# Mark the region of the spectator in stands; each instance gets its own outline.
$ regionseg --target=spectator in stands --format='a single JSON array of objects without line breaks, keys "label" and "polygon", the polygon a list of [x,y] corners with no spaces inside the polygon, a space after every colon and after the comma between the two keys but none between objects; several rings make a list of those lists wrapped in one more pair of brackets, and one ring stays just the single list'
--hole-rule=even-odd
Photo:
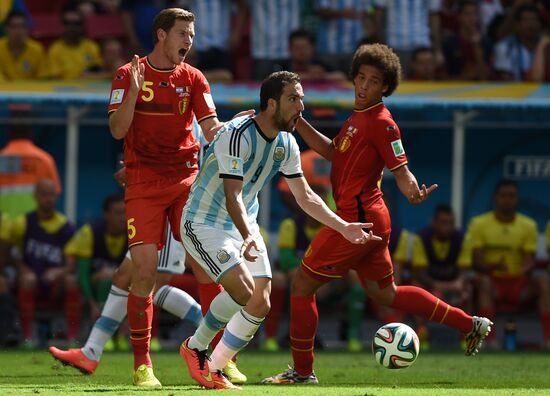
[{"label": "spectator in stands", "polygon": [[439,79],[438,72],[438,68],[436,60],[436,56],[432,48],[422,47],[416,49],[412,52],[409,80],[420,81],[433,81]]},{"label": "spectator in stands", "polygon": [[471,0],[461,1],[458,7],[457,22],[457,26],[456,30],[445,37],[443,43],[443,49],[447,76],[452,79],[467,80],[487,80],[489,76],[490,70],[487,64],[488,60],[486,55],[489,47],[489,45],[484,39],[481,32],[480,17],[480,7],[477,1]]},{"label": "spectator in stands", "polygon": [[400,59],[404,75],[409,75],[412,54],[415,49],[421,47],[428,47],[433,48],[437,65],[441,66],[444,62],[444,57],[442,51],[441,29],[439,13],[441,9],[440,0],[374,0],[376,6],[375,13],[376,34],[379,42],[388,44],[396,53]]},{"label": "spectator in stands", "polygon": [[[88,304],[92,321],[98,318],[111,289],[111,283],[114,273],[124,258],[127,250],[127,230],[125,214],[124,200],[122,195],[117,194],[108,196],[103,202],[103,218],[97,221],[83,225],[67,244],[65,248],[66,259],[69,267],[76,267],[80,286],[84,298]],[[128,343],[124,337],[123,343],[128,350]]]},{"label": "spectator in stands", "polygon": [[[203,74],[209,82],[220,82],[225,83],[233,81],[233,73],[228,69],[222,67],[218,68],[212,68],[203,72]],[[192,66],[197,67],[201,62],[199,53],[194,49],[193,45],[186,55],[185,62]]]},{"label": "spectator in stands", "polygon": [[127,61],[124,57],[123,51],[124,51],[121,41],[115,38],[107,38],[101,41],[101,56],[103,60],[103,63],[100,69],[91,71],[85,73],[85,77],[89,78],[104,79],[112,80],[120,66],[124,65]]},{"label": "spectator in stands", "polygon": [[191,11],[196,15],[195,28],[196,38],[193,43],[193,48],[197,51],[198,59],[198,64],[194,65],[204,73],[215,69],[218,73],[222,70],[231,73],[231,80],[233,79],[231,71],[233,69],[231,59],[231,51],[237,48],[241,41],[247,19],[247,9],[246,0],[193,0],[191,3]]},{"label": "spectator in stands", "polygon": [[9,242],[10,222],[6,215],[0,212],[0,316],[2,319],[0,322],[0,347],[10,344],[16,339],[15,323],[16,319],[15,303],[10,288],[10,274],[8,271],[12,269],[11,265],[10,246]]},{"label": "spectator in stands", "polygon": [[52,179],[57,193],[61,193],[61,185],[55,161],[51,155],[34,144],[32,140],[32,128],[30,124],[23,124],[13,119],[32,118],[31,106],[24,104],[13,104],[9,106],[11,120],[7,123],[7,133],[9,142],[0,152],[0,211],[12,218],[35,209],[34,189],[37,182],[44,178]]},{"label": "spectator in stands", "polygon": [[[473,267],[477,271],[476,286],[479,312],[494,321],[496,312],[500,308],[517,312],[521,305],[530,294],[535,294],[538,299],[538,306],[543,329],[545,346],[550,348],[550,285],[547,272],[540,273],[534,272],[534,255],[537,243],[537,227],[534,220],[517,212],[518,198],[518,187],[514,181],[504,179],[497,183],[494,196],[494,210],[475,217],[471,220],[467,234],[473,249]],[[495,336],[489,336],[487,342],[489,346],[498,347]]]},{"label": "spectator in stands", "polygon": [[298,29],[291,33],[289,37],[289,46],[290,60],[283,64],[283,69],[297,73],[300,77],[302,81],[314,81],[318,82],[327,81],[346,81],[346,75],[340,71],[334,71],[328,66],[316,58],[315,53],[315,39],[310,33],[302,29]]},{"label": "spectator in stands", "polygon": [[317,51],[322,62],[333,70],[337,70],[343,73],[348,73],[351,60],[356,49],[364,37],[373,38],[375,35],[374,30],[374,22],[369,14],[371,0],[353,0],[349,1],[329,0],[316,0],[316,13],[320,20],[317,30]]},{"label": "spectator in stands", "polygon": [[[465,240],[462,232],[455,227],[455,217],[451,207],[445,204],[441,204],[436,207],[431,224],[418,232],[414,239],[412,261],[413,283],[429,291],[435,295],[455,306],[471,310],[472,294],[472,287],[469,277],[472,262],[470,246]],[[427,330],[423,320],[418,317],[417,322],[417,332],[425,350],[429,344]]]},{"label": "spectator in stands", "polygon": [[540,40],[536,48],[532,66],[531,73],[532,80],[540,82],[550,82],[550,35],[544,35]]},{"label": "spectator in stands", "polygon": [[255,0],[249,2],[252,30],[251,36],[252,58],[252,78],[255,80],[262,80],[273,72],[282,70],[284,62],[288,61],[289,57],[288,46],[288,38],[291,32],[299,28],[300,22],[300,2],[293,0]]},{"label": "spectator in stands", "polygon": [[2,6],[0,8],[0,36],[5,33],[4,29],[8,15],[13,11],[19,12],[23,12],[28,19],[29,13],[24,1],[25,0],[13,0],[8,2],[2,2]]},{"label": "spectator in stands", "polygon": [[0,73],[6,80],[10,81],[24,79],[36,79],[46,77],[46,64],[44,61],[44,49],[41,43],[28,37],[28,20],[26,14],[20,11],[11,11],[6,18],[4,28],[6,36],[0,39]]},{"label": "spectator in stands", "polygon": [[518,8],[514,15],[514,33],[504,38],[495,45],[494,52],[494,68],[498,79],[503,80],[515,80],[517,81],[529,79],[536,49],[543,32],[542,18],[537,8],[530,5],[526,5]]},{"label": "spectator in stands", "polygon": [[63,250],[75,231],[74,227],[62,213],[56,211],[55,206],[59,195],[56,191],[55,184],[52,180],[42,179],[36,184],[35,195],[37,202],[37,210],[18,216],[12,223],[10,233],[10,242],[18,248],[18,257],[16,261],[18,288],[18,293],[17,297],[24,340],[23,346],[27,348],[34,348],[32,325],[36,306],[43,308],[55,307],[59,305],[60,297],[64,297],[63,303],[68,330],[67,335],[69,342],[74,342],[78,334],[81,314],[80,295],[74,269],[65,265]]},{"label": "spectator in stands", "polygon": [[99,45],[95,42],[84,37],[84,19],[81,13],[77,9],[71,8],[66,8],[62,13],[61,18],[64,30],[63,37],[53,42],[48,51],[48,57],[49,73],[51,77],[63,79],[76,79],[82,77],[88,72],[95,72],[99,71],[102,65],[101,53]]}]

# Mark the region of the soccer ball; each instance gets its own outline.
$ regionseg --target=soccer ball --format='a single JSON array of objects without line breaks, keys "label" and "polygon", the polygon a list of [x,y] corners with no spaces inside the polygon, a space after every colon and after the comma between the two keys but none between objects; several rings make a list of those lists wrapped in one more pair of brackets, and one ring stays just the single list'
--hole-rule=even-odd
[{"label": "soccer ball", "polygon": [[389,323],[379,328],[374,337],[372,344],[372,350],[376,361],[385,368],[394,369],[406,368],[413,364],[417,357],[419,352],[419,340],[417,335],[412,328],[402,323]]}]

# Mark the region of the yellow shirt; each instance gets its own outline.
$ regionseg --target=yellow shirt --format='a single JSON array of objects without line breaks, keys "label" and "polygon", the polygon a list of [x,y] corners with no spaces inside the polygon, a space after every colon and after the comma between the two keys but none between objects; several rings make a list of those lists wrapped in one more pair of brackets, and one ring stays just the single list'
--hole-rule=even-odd
[{"label": "yellow shirt", "polygon": [[49,47],[48,56],[49,73],[51,77],[66,79],[78,79],[84,72],[93,67],[98,67],[102,65],[102,60],[98,44],[91,40],[83,38],[78,46],[68,46],[62,39],[58,39]]},{"label": "yellow shirt", "polygon": [[[429,266],[429,262],[421,236],[415,235],[413,240],[412,259],[412,268],[425,268]],[[463,240],[460,252],[457,261],[458,268],[469,268],[472,264],[472,252],[467,236]],[[450,241],[440,241],[433,237],[431,241],[435,255],[439,260],[443,260],[448,256],[451,244]]]},{"label": "yellow shirt", "polygon": [[472,249],[482,249],[483,255],[483,261],[487,263],[496,263],[503,261],[507,264],[508,270],[504,272],[500,271],[495,273],[495,275],[516,276],[522,274],[522,269],[523,257],[525,253],[533,253],[536,251],[537,239],[537,226],[534,220],[528,217],[518,213],[512,222],[508,223],[499,222],[492,211],[484,214],[477,216],[472,219],[468,228],[467,235],[471,243]]},{"label": "yellow shirt", "polygon": [[[297,242],[297,231],[298,233],[296,222],[291,218],[286,218],[281,222],[279,230],[278,242],[279,248],[284,248],[293,250],[297,248],[296,244]],[[322,224],[317,227],[313,227],[306,225],[304,227],[304,231],[305,235],[310,242],[323,226]]]},{"label": "yellow shirt", "polygon": [[[26,215],[20,215],[11,222],[9,242],[16,246],[21,254],[23,253],[23,248],[24,238],[26,231],[27,224],[26,221]],[[66,224],[67,220],[66,216],[56,211],[54,215],[51,219],[39,222],[39,226],[46,232],[51,234],[55,233]]]},{"label": "yellow shirt", "polygon": [[405,264],[409,260],[408,253],[408,240],[412,235],[408,230],[402,229],[400,234],[398,238],[397,246],[392,256],[392,260],[394,264],[397,263]]},{"label": "yellow shirt", "polygon": [[9,218],[6,214],[0,213],[0,240],[3,240],[8,242],[10,239],[10,223],[11,225]]},{"label": "yellow shirt", "polygon": [[36,79],[46,77],[47,73],[46,66],[45,50],[41,43],[32,39],[27,39],[24,51],[16,58],[15,58],[8,45],[8,39],[4,37],[0,39],[0,73],[7,81],[26,79]]},{"label": "yellow shirt", "polygon": [[[84,258],[92,258],[94,246],[94,237],[91,225],[85,223],[69,241],[66,246],[64,251],[66,255],[75,255]],[[112,257],[116,258],[127,248],[126,243],[126,236],[123,234],[114,236],[109,234],[105,234],[105,241],[108,253]]]}]

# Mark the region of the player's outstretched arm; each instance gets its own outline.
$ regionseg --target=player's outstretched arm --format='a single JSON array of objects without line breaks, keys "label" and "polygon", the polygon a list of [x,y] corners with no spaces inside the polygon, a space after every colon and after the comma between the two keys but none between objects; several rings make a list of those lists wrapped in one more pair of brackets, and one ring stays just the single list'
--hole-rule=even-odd
[{"label": "player's outstretched arm", "polygon": [[138,55],[134,55],[130,72],[129,81],[130,85],[127,95],[125,96],[121,105],[118,109],[110,114],[109,121],[109,125],[112,136],[117,140],[122,139],[125,137],[132,122],[136,103],[138,95],[143,84],[144,78],[145,65],[143,63],[139,63],[139,59]]},{"label": "player's outstretched arm", "polygon": [[419,204],[425,201],[428,197],[438,186],[437,184],[432,184],[429,188],[423,183],[420,189],[416,178],[405,164],[399,168],[393,171],[397,185],[402,194],[406,197],[411,204]]},{"label": "player's outstretched arm", "polygon": [[299,134],[305,141],[308,146],[329,161],[332,160],[332,156],[334,148],[330,139],[317,130],[302,117],[299,117],[295,127]]},{"label": "player's outstretched arm", "polygon": [[301,177],[287,179],[288,185],[298,204],[306,213],[320,222],[332,228],[343,235],[350,242],[356,244],[363,244],[371,240],[383,240],[378,236],[373,235],[372,230],[367,233],[362,229],[373,227],[373,223],[349,223],[343,220],[328,208],[324,202],[310,187],[305,178]]}]

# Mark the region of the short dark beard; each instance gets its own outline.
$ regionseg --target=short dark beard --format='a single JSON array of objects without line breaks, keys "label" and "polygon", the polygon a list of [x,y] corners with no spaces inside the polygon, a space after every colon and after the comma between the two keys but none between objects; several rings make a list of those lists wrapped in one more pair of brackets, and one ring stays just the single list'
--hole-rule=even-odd
[{"label": "short dark beard", "polygon": [[284,119],[281,114],[279,101],[277,101],[277,105],[276,112],[273,118],[274,123],[276,127],[279,131],[287,131],[288,127],[288,124]]}]

